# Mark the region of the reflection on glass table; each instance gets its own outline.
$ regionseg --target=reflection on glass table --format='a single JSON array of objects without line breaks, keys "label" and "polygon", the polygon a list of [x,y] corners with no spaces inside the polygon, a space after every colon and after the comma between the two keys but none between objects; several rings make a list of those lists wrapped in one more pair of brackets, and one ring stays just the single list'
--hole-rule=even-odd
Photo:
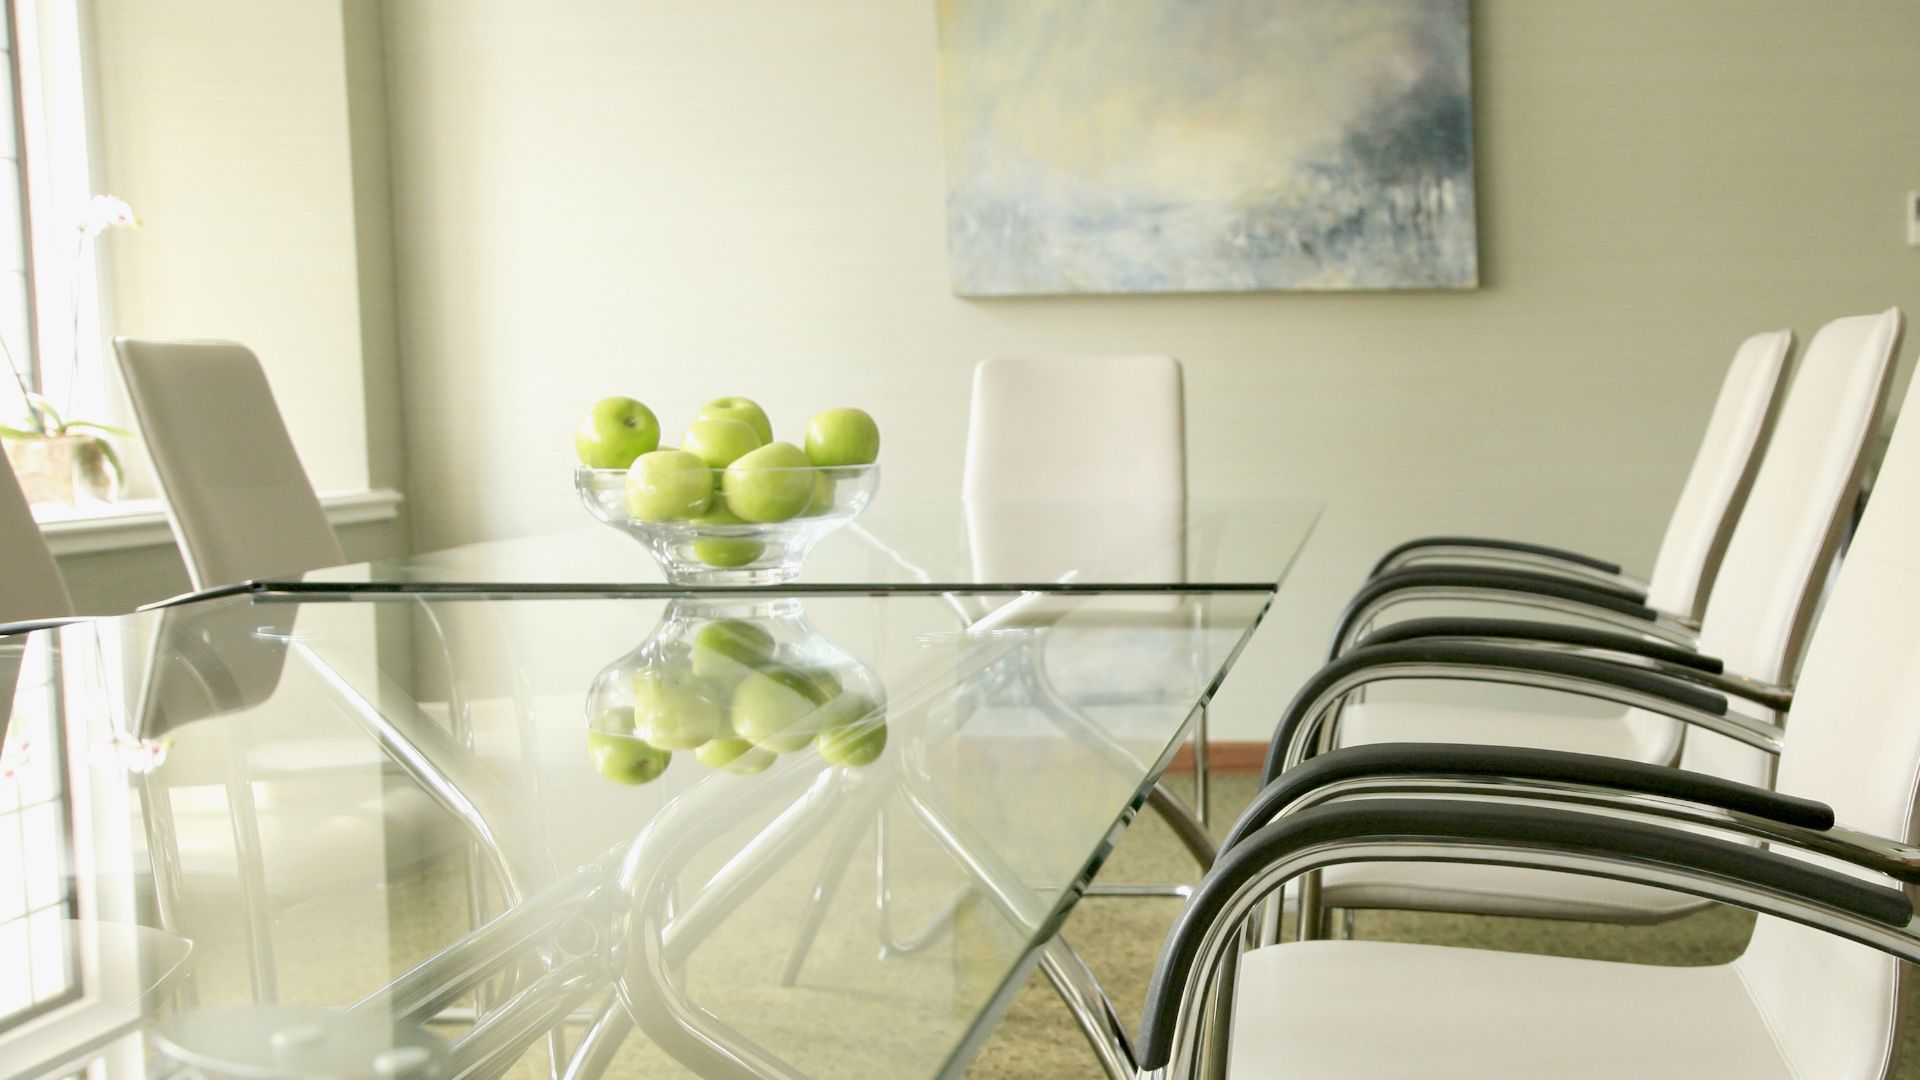
[{"label": "reflection on glass table", "polygon": [[[889,496],[878,497],[860,518],[826,535],[806,559],[797,580],[781,591],[829,591],[847,588],[934,592],[979,588],[1186,591],[1276,588],[1312,529],[1321,509],[1317,502],[1249,499],[1226,502],[1189,502],[963,501]],[[259,585],[274,590],[421,589],[453,592],[527,588],[582,595],[628,590],[691,588],[671,585],[645,549],[612,529],[589,523],[541,536],[468,545],[399,559],[320,570],[296,580],[271,579]]]},{"label": "reflection on glass table", "polygon": [[[133,935],[116,983],[82,955],[74,995],[0,1024],[0,1073],[96,1068],[104,1075],[471,1075],[957,1076],[1034,964],[1070,986],[1087,981],[1055,932],[1265,610],[1265,592],[1172,597],[1099,594],[973,596],[971,609],[939,596],[444,600],[396,596],[350,604],[236,596],[5,639],[21,659],[9,706],[8,755],[24,732],[54,740],[70,806],[55,832],[72,856],[70,922],[101,941]],[[0,880],[22,880],[47,858],[0,848]],[[1178,601],[1180,620],[1141,606]]]}]

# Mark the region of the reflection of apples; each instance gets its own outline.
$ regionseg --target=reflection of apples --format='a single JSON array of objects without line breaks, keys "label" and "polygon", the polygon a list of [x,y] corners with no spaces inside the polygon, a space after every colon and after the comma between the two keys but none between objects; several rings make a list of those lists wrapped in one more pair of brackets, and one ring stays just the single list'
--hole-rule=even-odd
[{"label": "reflection of apples", "polygon": [[744,397],[730,396],[715,399],[702,407],[697,415],[698,420],[717,419],[735,419],[748,423],[758,434],[762,445],[773,442],[772,428],[766,413],[758,404]]},{"label": "reflection of apples", "polygon": [[583,464],[594,469],[625,469],[639,456],[657,449],[661,430],[656,418],[645,404],[628,397],[610,397],[597,402],[582,419],[576,430],[576,453]]},{"label": "reflection of apples", "polygon": [[[761,556],[765,549],[765,544],[752,538],[721,536],[702,536],[691,545],[695,557],[710,566],[729,568],[747,565]],[[716,502],[707,512],[693,519],[692,523],[697,526],[738,525],[747,524],[723,504]]]},{"label": "reflection of apples", "polygon": [[739,619],[725,619],[707,623],[696,634],[692,648],[692,668],[696,674],[730,691],[748,673],[773,661],[775,646],[774,638],[766,629],[750,621]]},{"label": "reflection of apples", "polygon": [[794,752],[809,743],[818,727],[808,719],[819,703],[811,684],[797,673],[777,669],[774,673],[756,672],[746,675],[735,689],[728,715],[736,732],[756,745],[781,753]]},{"label": "reflection of apples", "polygon": [[812,667],[797,669],[780,666],[773,666],[768,669],[768,674],[809,697],[817,705],[823,705],[840,695],[843,687],[842,681],[833,669],[826,667]]},{"label": "reflection of apples", "polygon": [[694,673],[685,659],[641,669],[634,676],[635,725],[653,745],[670,750],[693,749],[722,733],[724,718],[715,688]]},{"label": "reflection of apples", "polygon": [[805,452],[810,461],[816,466],[853,466],[870,464],[877,460],[880,446],[880,435],[876,424],[869,414],[856,408],[837,408],[825,411],[815,416],[810,423],[805,438]]},{"label": "reflection of apples", "polygon": [[696,759],[708,767],[745,775],[758,774],[772,764],[776,756],[772,751],[754,746],[749,740],[736,736],[727,736],[709,740],[695,751]]},{"label": "reflection of apples", "polygon": [[887,730],[884,707],[871,698],[857,692],[848,692],[839,696],[819,710],[817,748],[823,759],[835,764],[858,766],[869,764],[880,756],[886,744]]},{"label": "reflection of apples", "polygon": [[604,776],[619,783],[635,785],[647,783],[659,777],[671,762],[671,752],[651,745],[645,740],[632,735],[624,735],[598,730],[588,730],[588,748],[597,770]]},{"label": "reflection of apples", "polygon": [[737,458],[723,473],[722,488],[728,509],[746,521],[761,523],[785,521],[796,516],[807,507],[815,492],[815,480],[805,453],[790,443],[772,443]]},{"label": "reflection of apples", "polygon": [[643,454],[632,463],[627,480],[628,508],[635,518],[644,522],[664,522],[690,519],[706,511],[713,501],[713,474],[701,458],[685,451],[668,449]]},{"label": "reflection of apples", "polygon": [[711,469],[724,468],[743,455],[762,446],[766,442],[750,424],[738,419],[704,419],[696,421],[687,428],[682,440],[681,448],[701,458]]}]

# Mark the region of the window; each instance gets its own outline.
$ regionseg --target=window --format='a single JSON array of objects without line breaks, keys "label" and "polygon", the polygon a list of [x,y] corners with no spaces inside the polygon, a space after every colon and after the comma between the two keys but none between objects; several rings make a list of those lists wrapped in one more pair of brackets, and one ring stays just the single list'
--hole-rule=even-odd
[{"label": "window", "polygon": [[51,667],[57,660],[43,642],[28,647],[14,700],[14,720],[0,754],[0,866],[21,868],[20,877],[0,876],[0,955],[9,959],[0,969],[0,1031],[75,999],[79,993],[78,973],[64,922],[77,917],[69,870],[70,803],[64,769],[65,753]]},{"label": "window", "polygon": [[[101,213],[101,202],[92,198],[88,100],[83,82],[82,8],[78,0],[0,0],[0,55],[7,64],[0,76],[0,335],[26,390],[43,395],[66,420],[113,421],[106,381],[99,287],[94,256],[97,229],[81,226]],[[14,426],[29,410],[10,374],[0,372],[0,424]]]}]

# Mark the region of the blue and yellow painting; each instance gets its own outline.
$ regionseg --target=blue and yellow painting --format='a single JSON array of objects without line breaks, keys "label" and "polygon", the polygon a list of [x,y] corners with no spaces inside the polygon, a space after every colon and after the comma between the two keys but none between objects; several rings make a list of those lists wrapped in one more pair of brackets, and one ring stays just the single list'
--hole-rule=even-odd
[{"label": "blue and yellow painting", "polygon": [[965,296],[1323,289],[1469,288],[1478,284],[1467,0],[939,0],[943,122],[948,184],[948,249],[954,291]]}]

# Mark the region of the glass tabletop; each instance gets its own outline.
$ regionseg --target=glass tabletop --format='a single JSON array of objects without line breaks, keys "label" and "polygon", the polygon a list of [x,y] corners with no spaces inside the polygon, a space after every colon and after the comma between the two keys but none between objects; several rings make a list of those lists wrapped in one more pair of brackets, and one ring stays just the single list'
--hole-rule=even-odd
[{"label": "glass tabletop", "polygon": [[[798,579],[785,590],[935,592],[983,588],[1067,591],[1272,590],[1284,576],[1320,516],[1321,504],[1302,500],[1247,500],[1190,503],[1052,500],[962,501],[958,499],[882,497],[854,521],[827,534],[804,562]],[[672,586],[645,547],[613,527],[587,524],[543,535],[473,544],[401,558],[320,570],[295,578],[270,578],[257,586],[276,591],[480,591],[508,589],[582,595],[667,589],[698,591],[699,587]]]},{"label": "glass tabletop", "polygon": [[242,594],[0,639],[0,704],[8,703],[0,773],[0,992],[0,1057],[9,1072],[131,1076],[709,1075],[927,1077],[959,1075],[1264,614],[1270,592],[1124,593],[455,599],[394,594],[353,603]]}]

